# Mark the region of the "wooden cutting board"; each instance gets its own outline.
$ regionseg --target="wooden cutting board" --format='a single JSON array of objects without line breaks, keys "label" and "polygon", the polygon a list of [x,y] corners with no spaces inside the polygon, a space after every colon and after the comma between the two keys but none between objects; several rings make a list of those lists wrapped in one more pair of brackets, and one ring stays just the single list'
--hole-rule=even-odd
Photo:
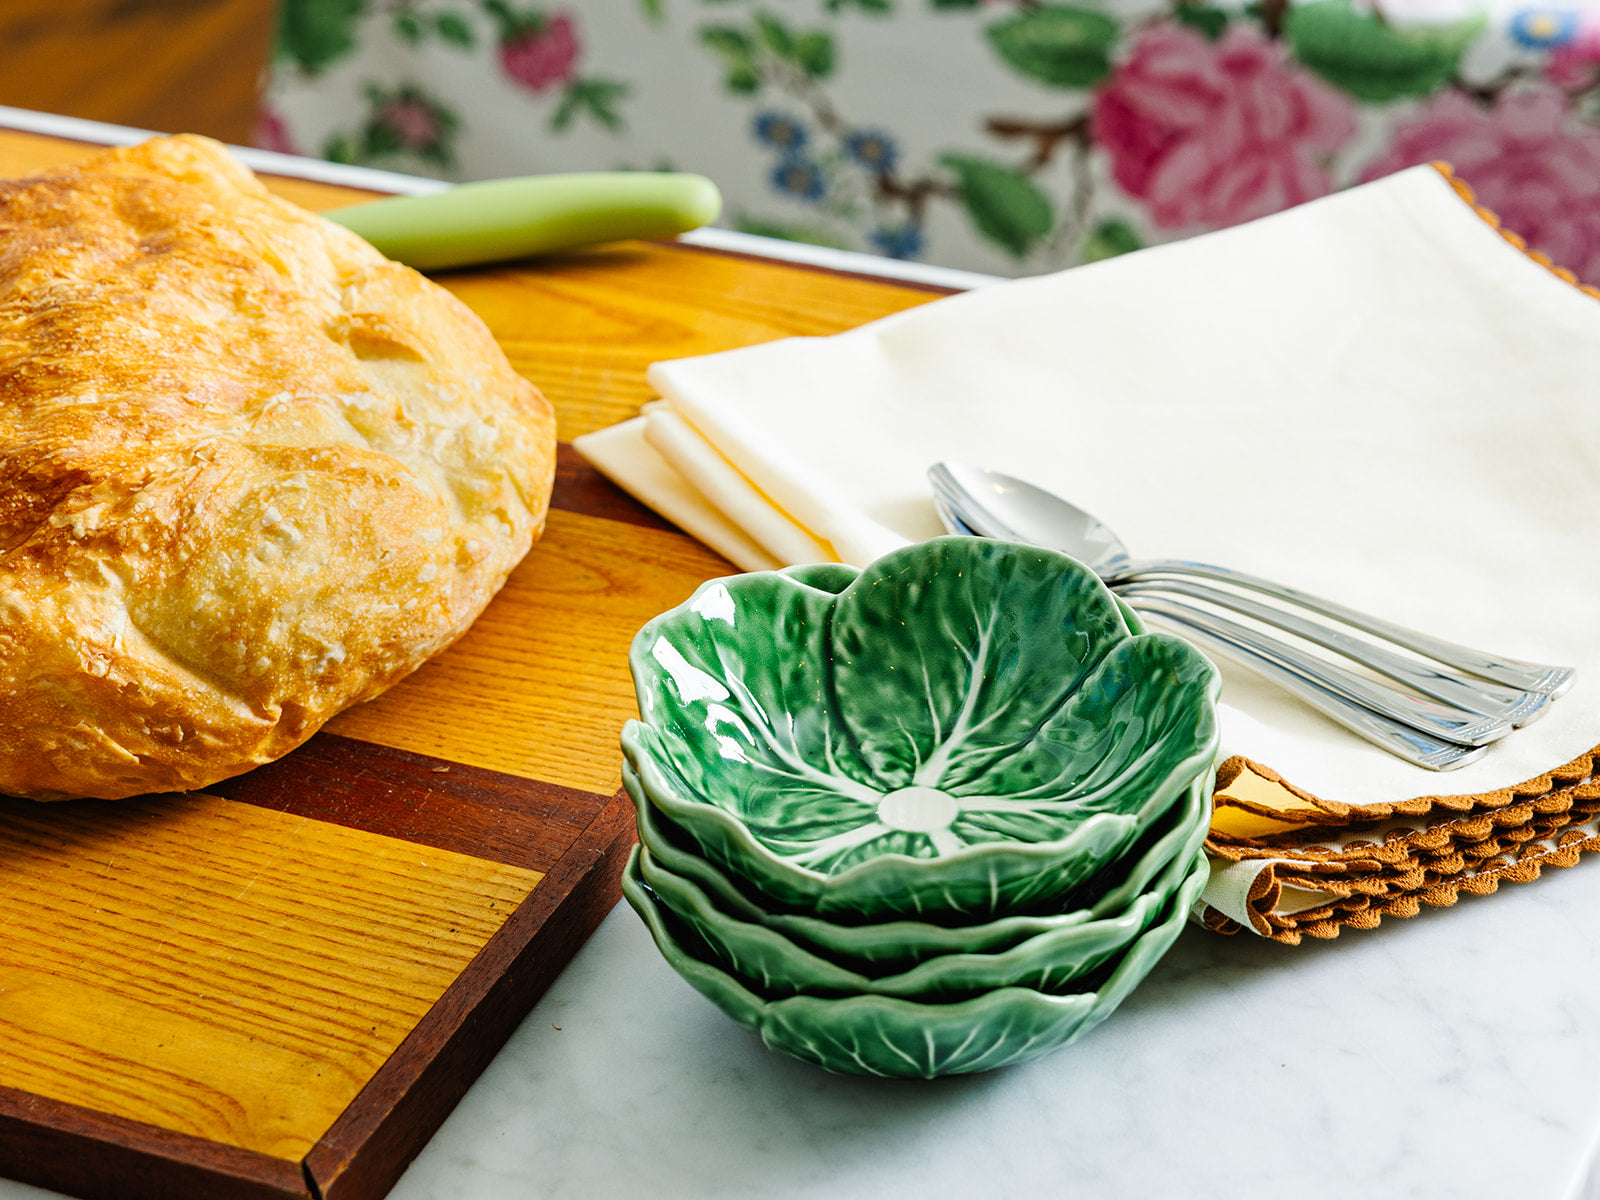
[{"label": "wooden cutting board", "polygon": [[[547,532],[466,638],[383,697],[340,716],[294,755],[202,793],[44,805],[0,798],[0,1173],[79,1196],[123,1200],[382,1197],[615,900],[633,823],[620,783],[619,727],[635,710],[625,653],[636,628],[730,566],[616,491],[566,447],[572,436],[629,417],[649,395],[643,373],[649,362],[799,334],[827,334],[930,299],[936,292],[675,245],[627,243],[534,263],[440,277],[489,323],[515,365],[556,403],[562,449]],[[92,153],[85,144],[0,130],[0,175],[9,176]],[[270,179],[272,188],[312,208],[350,202],[363,194],[296,179]]]}]

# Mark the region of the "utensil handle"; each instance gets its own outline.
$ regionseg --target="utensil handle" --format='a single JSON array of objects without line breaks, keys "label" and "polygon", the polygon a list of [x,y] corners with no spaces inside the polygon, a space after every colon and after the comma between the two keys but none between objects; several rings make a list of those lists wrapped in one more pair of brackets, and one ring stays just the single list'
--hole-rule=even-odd
[{"label": "utensil handle", "polygon": [[1375,710],[1349,694],[1337,676],[1345,674],[1264,638],[1232,622],[1210,615],[1181,601],[1150,594],[1128,597],[1135,607],[1181,626],[1192,639],[1253,669],[1361,737],[1414,764],[1435,771],[1453,770],[1483,757],[1488,747],[1464,745],[1441,737]]},{"label": "utensil handle", "polygon": [[1140,581],[1161,576],[1191,576],[1222,582],[1262,593],[1277,600],[1297,605],[1437,661],[1508,687],[1556,698],[1571,687],[1574,669],[1532,663],[1486,653],[1452,643],[1283,585],[1228,568],[1182,560],[1141,561],[1115,574],[1114,583]]},{"label": "utensil handle", "polygon": [[[1464,745],[1482,745],[1510,733],[1510,723],[1406,693],[1275,640],[1268,638],[1247,627],[1181,601],[1169,600],[1169,604],[1182,606],[1223,635],[1254,649],[1261,654],[1274,656],[1285,665],[1308,676],[1345,699],[1441,739]],[[1165,591],[1160,582],[1121,585],[1117,590],[1133,604],[1145,596]]]},{"label": "utensil handle", "polygon": [[704,176],[674,173],[614,172],[547,175],[467,183],[432,195],[389,198],[327,211],[322,215],[360,235],[387,256],[424,271],[518,258],[620,239],[648,239],[672,236],[714,221],[722,204],[717,187]]},{"label": "utensil handle", "polygon": [[1431,697],[1458,711],[1460,720],[1470,723],[1474,714],[1503,721],[1516,728],[1530,723],[1546,713],[1551,697],[1542,693],[1516,690],[1446,672],[1428,662],[1399,655],[1377,643],[1357,638],[1337,627],[1309,619],[1293,611],[1268,605],[1222,589],[1177,578],[1145,581],[1141,578],[1122,586],[1130,589],[1155,588],[1236,612],[1336,652],[1393,679],[1409,689]]}]

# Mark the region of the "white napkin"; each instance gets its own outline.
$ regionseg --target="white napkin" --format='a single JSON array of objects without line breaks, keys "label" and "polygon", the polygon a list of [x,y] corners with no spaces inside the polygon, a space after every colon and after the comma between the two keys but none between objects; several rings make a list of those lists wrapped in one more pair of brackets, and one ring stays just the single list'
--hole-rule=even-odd
[{"label": "white napkin", "polygon": [[1360,806],[1441,794],[1476,795],[1531,779],[1600,743],[1600,302],[1521,252],[1465,201],[1436,168],[1420,167],[1244,226],[1062,272],[949,297],[833,337],[791,339],[652,366],[648,378],[664,400],[635,421],[579,439],[576,447],[605,473],[747,569],[828,556],[861,565],[898,544],[940,533],[924,471],[941,458],[973,461],[1039,483],[1088,508],[1123,536],[1136,556],[1208,560],[1268,577],[1476,648],[1579,669],[1575,686],[1542,720],[1499,743],[1479,762],[1447,775],[1424,771],[1372,746],[1242,669],[1224,663],[1224,750],[1265,764],[1314,796]]}]

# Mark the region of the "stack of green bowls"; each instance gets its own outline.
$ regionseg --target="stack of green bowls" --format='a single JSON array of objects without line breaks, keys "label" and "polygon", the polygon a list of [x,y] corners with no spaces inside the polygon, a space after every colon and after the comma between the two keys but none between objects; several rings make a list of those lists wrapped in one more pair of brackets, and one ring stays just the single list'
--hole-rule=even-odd
[{"label": "stack of green bowls", "polygon": [[1054,552],[1010,543],[944,537],[893,552],[863,570],[832,564],[716,579],[639,631],[630,656],[642,718],[623,729],[624,783],[636,807],[640,842],[628,864],[623,889],[669,962],[687,981],[775,1050],[838,1072],[919,1077],[980,1071],[1041,1056],[1105,1019],[1173,943],[1208,876],[1203,850],[1218,743],[1215,668],[1182,639],[1148,632],[1085,566]]}]

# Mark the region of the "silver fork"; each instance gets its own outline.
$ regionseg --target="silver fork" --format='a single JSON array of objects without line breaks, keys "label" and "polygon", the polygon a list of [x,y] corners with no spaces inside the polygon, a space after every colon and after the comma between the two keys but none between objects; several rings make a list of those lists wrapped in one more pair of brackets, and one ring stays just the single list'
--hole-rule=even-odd
[{"label": "silver fork", "polygon": [[[1116,535],[1092,516],[1049,493],[1006,476],[956,463],[940,463],[928,471],[939,513],[950,531],[1051,546],[1086,563],[1131,604],[1177,625],[1201,644],[1241,661],[1370,741],[1416,764],[1434,770],[1454,769],[1482,757],[1490,742],[1541,716],[1550,702],[1572,684],[1573,670],[1517,661],[1461,647],[1252,576],[1209,565],[1178,561],[1134,562]],[[1301,638],[1404,685],[1403,691],[1218,615],[1202,605],[1231,611]],[[1421,657],[1407,657],[1327,623],[1311,619],[1306,613],[1329,618]],[[1211,580],[1265,594],[1280,604],[1271,606],[1210,584]]]}]

